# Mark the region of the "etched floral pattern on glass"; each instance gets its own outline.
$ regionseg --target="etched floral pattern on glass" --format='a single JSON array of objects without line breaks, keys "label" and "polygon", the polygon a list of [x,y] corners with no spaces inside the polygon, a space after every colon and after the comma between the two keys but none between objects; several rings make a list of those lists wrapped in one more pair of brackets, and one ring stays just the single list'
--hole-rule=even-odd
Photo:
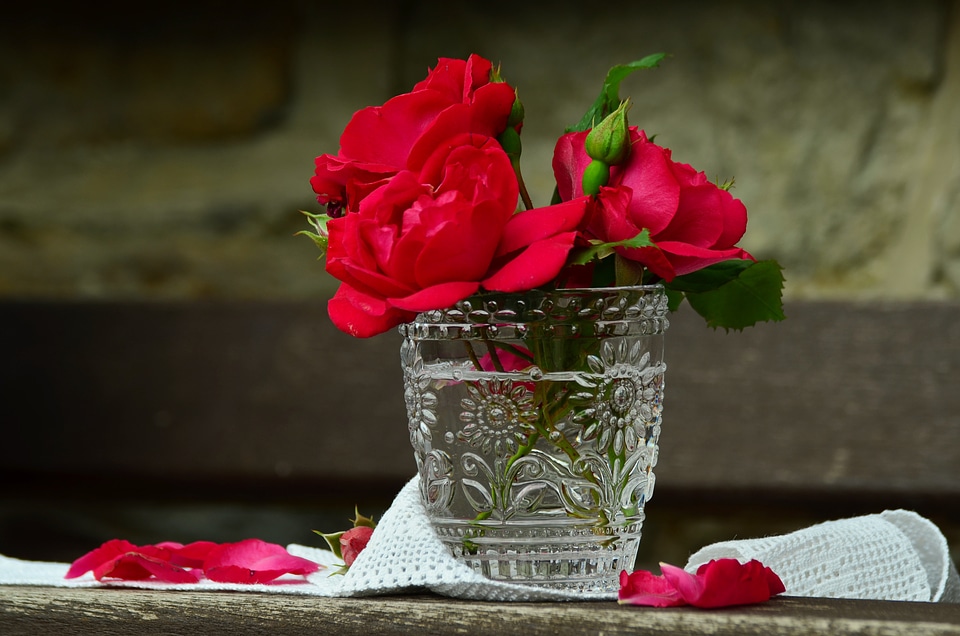
[{"label": "etched floral pattern on glass", "polygon": [[524,385],[508,380],[494,379],[465,384],[469,396],[461,400],[460,421],[465,424],[457,437],[486,453],[492,452],[498,456],[515,453],[519,446],[533,431],[538,414],[533,395]]},{"label": "etched floral pattern on glass", "polygon": [[596,440],[596,449],[602,453],[612,450],[616,454],[633,451],[648,438],[648,427],[658,423],[663,374],[666,366],[661,362],[650,363],[650,353],[644,350],[640,341],[630,343],[624,339],[616,343],[605,341],[601,348],[601,354],[587,356],[587,362],[593,374],[577,374],[575,381],[586,390],[577,392],[570,401],[580,407],[572,420],[582,428],[578,443]]}]

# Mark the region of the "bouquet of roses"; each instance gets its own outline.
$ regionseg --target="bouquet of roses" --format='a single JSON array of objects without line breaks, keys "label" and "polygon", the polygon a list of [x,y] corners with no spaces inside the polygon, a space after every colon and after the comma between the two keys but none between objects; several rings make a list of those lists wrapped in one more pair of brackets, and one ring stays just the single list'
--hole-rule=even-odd
[{"label": "bouquet of roses", "polygon": [[781,267],[774,261],[757,261],[737,245],[746,230],[747,214],[744,205],[730,194],[731,181],[717,185],[689,165],[673,161],[671,151],[628,122],[629,100],[620,101],[620,82],[636,70],[656,67],[665,56],[657,54],[610,69],[595,104],[557,140],[553,161],[556,189],[550,206],[536,207],[527,194],[520,168],[523,107],[516,91],[487,60],[474,54],[465,60],[444,58],[409,92],[356,112],[342,134],[338,154],[318,156],[311,184],[326,213],[306,213],[314,229],[306,232],[326,254],[326,270],[342,283],[327,307],[335,326],[357,337],[373,336],[412,319],[419,312],[449,307],[478,292],[521,292],[537,288],[584,287],[663,283],[675,310],[684,299],[714,327],[740,329],[760,321],[783,319]]}]

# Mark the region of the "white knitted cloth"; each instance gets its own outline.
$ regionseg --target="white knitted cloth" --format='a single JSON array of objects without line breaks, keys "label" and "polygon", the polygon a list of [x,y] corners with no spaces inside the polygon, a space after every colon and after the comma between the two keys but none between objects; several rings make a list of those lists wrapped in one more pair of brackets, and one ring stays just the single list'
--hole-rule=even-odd
[{"label": "white knitted cloth", "polygon": [[[909,511],[888,511],[880,514],[824,523],[786,535],[721,543],[705,547],[692,556],[686,567],[690,570],[713,558],[759,559],[782,577],[788,595],[926,601],[960,602],[960,580],[948,552],[946,540],[933,523]],[[154,581],[118,582],[107,585],[156,589],[186,589],[235,590],[327,596],[366,596],[425,590],[456,598],[496,601],[614,599],[613,594],[590,596],[490,581],[453,559],[429,527],[415,477],[402,490],[378,524],[367,547],[345,575],[329,575],[330,568],[307,577],[283,577],[274,583],[261,585],[220,584],[205,580],[193,585],[166,584]],[[0,584],[28,584],[78,587],[99,585],[90,574],[70,581],[63,579],[68,564],[31,562],[0,556]],[[292,544],[290,553],[334,566],[331,551]]]},{"label": "white knitted cloth", "polygon": [[888,510],[883,513],[827,522],[788,534],[759,539],[729,541],[706,546],[690,557],[686,569],[693,572],[699,565],[718,558],[735,558],[742,561],[757,559],[780,575],[788,595],[837,598],[951,602],[960,604],[960,579],[950,556],[946,539],[933,523],[913,512],[904,510]]}]

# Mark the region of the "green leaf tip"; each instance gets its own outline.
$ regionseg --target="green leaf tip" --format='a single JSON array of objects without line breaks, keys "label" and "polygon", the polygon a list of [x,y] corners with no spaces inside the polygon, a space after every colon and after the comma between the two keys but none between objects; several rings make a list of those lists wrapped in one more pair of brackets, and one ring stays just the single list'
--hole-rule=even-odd
[{"label": "green leaf tip", "polygon": [[782,301],[784,279],[781,266],[775,261],[728,260],[675,279],[666,285],[673,294],[669,303],[674,306],[675,294],[682,293],[693,309],[705,319],[709,327],[739,330],[767,321],[779,322],[785,319]]},{"label": "green leaf tip", "polygon": [[623,80],[636,71],[658,67],[660,62],[667,57],[668,53],[656,53],[626,64],[613,66],[608,72],[599,95],[595,101],[587,110],[579,122],[565,131],[568,132],[579,132],[590,129],[598,122],[617,109],[621,102],[619,95],[620,86]]}]

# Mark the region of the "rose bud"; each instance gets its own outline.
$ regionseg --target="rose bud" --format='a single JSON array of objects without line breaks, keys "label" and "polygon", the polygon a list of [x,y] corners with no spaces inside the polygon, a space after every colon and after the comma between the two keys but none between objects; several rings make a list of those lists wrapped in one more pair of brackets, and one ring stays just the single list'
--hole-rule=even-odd
[{"label": "rose bud", "polygon": [[582,177],[582,189],[584,195],[595,195],[599,193],[601,187],[608,184],[610,176],[610,166],[601,160],[594,159],[585,167]]},{"label": "rose bud", "polygon": [[585,149],[587,154],[591,159],[602,162],[610,166],[618,165],[624,162],[629,154],[630,144],[627,117],[627,112],[630,107],[630,101],[626,100],[613,112],[606,117],[589,132],[585,140]]},{"label": "rose bud", "polygon": [[373,528],[366,526],[358,526],[343,533],[339,539],[340,546],[342,557],[346,566],[351,566],[359,555],[367,545],[373,533]]}]

